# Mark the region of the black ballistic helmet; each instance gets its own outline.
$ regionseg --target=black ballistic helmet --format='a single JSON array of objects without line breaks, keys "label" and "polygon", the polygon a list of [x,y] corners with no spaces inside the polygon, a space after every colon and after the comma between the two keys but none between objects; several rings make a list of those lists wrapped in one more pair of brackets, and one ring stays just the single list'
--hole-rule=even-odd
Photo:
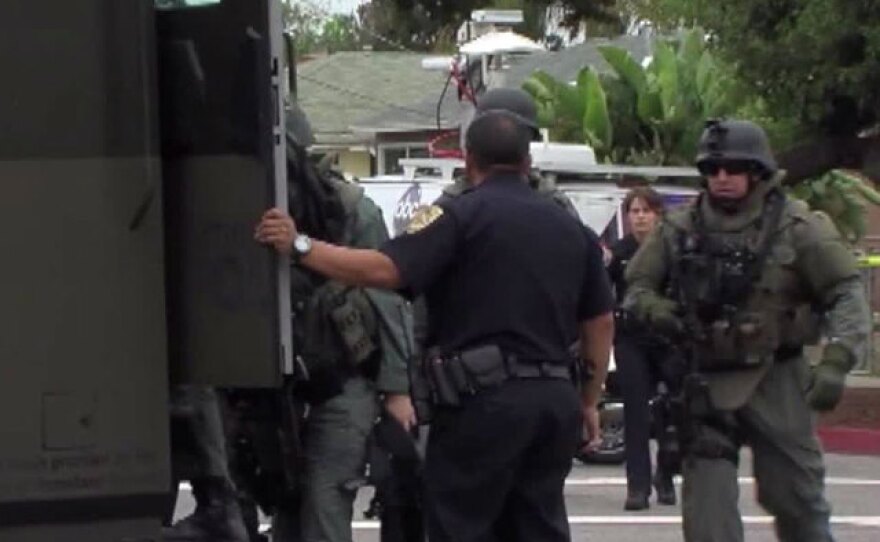
[{"label": "black ballistic helmet", "polygon": [[513,117],[521,124],[532,132],[533,137],[538,137],[539,129],[537,121],[537,107],[532,97],[525,91],[515,88],[497,88],[489,90],[479,97],[476,106],[475,118],[490,112],[501,111]]},{"label": "black ballistic helmet", "polygon": [[732,161],[743,161],[752,162],[755,166],[755,172],[761,179],[768,179],[774,175],[778,168],[776,161],[773,156],[766,134],[762,128],[753,122],[742,120],[724,120],[714,119],[708,121],[699,141],[696,159],[696,166],[702,172],[705,166],[713,162]]}]

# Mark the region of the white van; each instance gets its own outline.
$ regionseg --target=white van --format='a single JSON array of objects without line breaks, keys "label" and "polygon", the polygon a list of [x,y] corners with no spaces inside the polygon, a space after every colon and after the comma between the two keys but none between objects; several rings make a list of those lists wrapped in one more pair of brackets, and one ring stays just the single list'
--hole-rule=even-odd
[{"label": "white van", "polygon": [[[623,236],[624,224],[620,206],[629,188],[621,185],[642,179],[652,181],[651,186],[663,195],[669,208],[691,200],[697,195],[696,181],[699,177],[697,170],[689,167],[631,166],[597,164],[592,150],[588,146],[552,143],[532,143],[533,165],[545,176],[549,176],[571,200],[582,221],[600,235],[607,244]],[[455,177],[463,173],[465,163],[461,160],[444,158],[440,159],[400,159],[403,173],[396,175],[382,175],[359,180],[367,195],[381,207],[390,234],[394,236],[403,232],[417,209],[435,201]]]}]

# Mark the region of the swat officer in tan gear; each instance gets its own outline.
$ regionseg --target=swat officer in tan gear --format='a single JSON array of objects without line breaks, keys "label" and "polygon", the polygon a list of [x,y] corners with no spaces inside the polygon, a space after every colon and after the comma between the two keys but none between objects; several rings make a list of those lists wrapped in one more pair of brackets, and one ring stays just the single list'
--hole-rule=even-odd
[{"label": "swat officer in tan gear", "polygon": [[[710,121],[700,140],[696,163],[706,185],[693,207],[671,214],[648,238],[627,269],[626,278],[630,288],[623,304],[639,318],[679,339],[689,367],[682,386],[683,512],[685,540],[695,542],[743,541],[743,528],[738,509],[737,464],[741,445],[752,447],[758,501],[774,518],[779,540],[805,542],[833,540],[829,524],[830,508],[823,494],[823,455],[816,436],[813,411],[831,411],[840,400],[847,372],[865,355],[870,313],[854,258],[825,214],[811,212],[804,203],[787,197],[778,184],[777,167],[763,130],[749,121]],[[820,329],[825,341],[821,361],[812,368],[804,357],[803,346],[818,339]]]}]

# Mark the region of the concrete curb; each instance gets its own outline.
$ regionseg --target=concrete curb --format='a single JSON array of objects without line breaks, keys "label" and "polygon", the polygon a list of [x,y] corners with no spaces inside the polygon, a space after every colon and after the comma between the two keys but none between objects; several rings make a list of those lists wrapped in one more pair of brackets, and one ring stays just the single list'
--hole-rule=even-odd
[{"label": "concrete curb", "polygon": [[836,453],[859,455],[880,455],[880,378],[873,376],[859,376],[851,375],[847,381],[847,387],[841,402],[834,411],[819,416],[819,437],[826,451]]},{"label": "concrete curb", "polygon": [[839,427],[829,426],[831,427],[821,427],[817,430],[825,452],[855,455],[880,455],[880,430],[859,428]]}]

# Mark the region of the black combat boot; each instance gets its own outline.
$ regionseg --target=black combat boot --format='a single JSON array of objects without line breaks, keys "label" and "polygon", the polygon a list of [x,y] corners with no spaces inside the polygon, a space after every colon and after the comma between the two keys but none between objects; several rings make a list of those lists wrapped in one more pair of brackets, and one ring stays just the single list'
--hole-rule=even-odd
[{"label": "black combat boot", "polygon": [[648,509],[649,505],[649,500],[650,490],[628,490],[626,500],[624,506],[624,510],[631,511]]},{"label": "black combat boot", "polygon": [[224,479],[211,477],[192,480],[193,494],[196,501],[196,509],[192,514],[179,521],[169,528],[163,529],[163,540],[167,542],[249,542],[249,538],[234,491]]},{"label": "black combat boot", "polygon": [[658,469],[654,476],[653,483],[657,496],[657,503],[664,505],[675,505],[677,501],[675,488],[671,474],[662,471]]}]

